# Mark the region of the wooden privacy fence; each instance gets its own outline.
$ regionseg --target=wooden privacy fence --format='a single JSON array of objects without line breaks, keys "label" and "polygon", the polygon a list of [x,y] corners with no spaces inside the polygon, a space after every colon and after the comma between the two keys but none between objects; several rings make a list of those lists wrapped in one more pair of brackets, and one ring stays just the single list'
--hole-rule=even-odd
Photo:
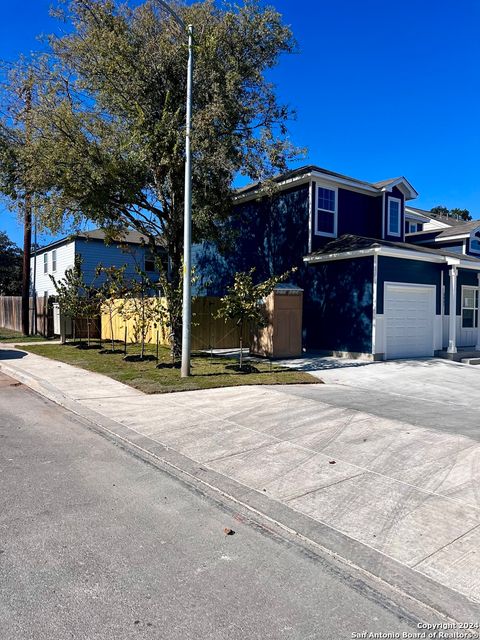
[{"label": "wooden privacy fence", "polygon": [[[22,331],[22,300],[20,296],[0,296],[0,327],[9,329],[20,332]],[[37,333],[46,337],[51,337],[53,334],[53,315],[52,308],[48,301],[48,297],[41,296],[36,298],[37,316]],[[34,300],[30,297],[29,311],[30,309],[30,333],[34,335]]]},{"label": "wooden privacy fence", "polygon": [[[216,317],[220,304],[220,297],[199,297],[192,300],[192,350],[208,350],[214,348],[233,348],[238,347],[239,341],[238,327],[234,321]],[[118,311],[119,307],[123,304],[123,300],[118,300],[116,305],[113,305],[111,315],[107,307],[102,308],[101,324],[103,340],[111,340],[113,331],[113,339],[121,341],[125,340],[125,328],[127,331],[127,342],[132,343],[137,341],[135,334],[135,316],[131,317],[126,321]],[[147,332],[146,342],[156,343],[158,330],[160,344],[167,346],[171,343],[167,328],[159,326],[154,327],[152,322]],[[248,344],[249,336],[245,329],[243,338],[244,344]],[[165,299],[161,299],[160,303],[166,305]]]},{"label": "wooden privacy fence", "polygon": [[22,332],[22,319],[21,315],[22,305],[22,298],[18,296],[0,296],[0,327]]}]

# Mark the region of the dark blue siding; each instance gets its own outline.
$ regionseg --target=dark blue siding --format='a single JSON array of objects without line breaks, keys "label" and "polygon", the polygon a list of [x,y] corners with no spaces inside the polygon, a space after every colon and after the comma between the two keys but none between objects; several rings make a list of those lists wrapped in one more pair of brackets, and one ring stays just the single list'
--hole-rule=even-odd
[{"label": "dark blue siding", "polygon": [[380,315],[384,313],[384,282],[400,282],[416,284],[428,284],[437,286],[436,294],[436,313],[441,314],[441,271],[446,268],[443,265],[429,262],[389,257],[379,256],[378,261],[377,302],[377,311]]},{"label": "dark blue siding", "polygon": [[457,242],[439,243],[432,243],[431,246],[438,250],[442,250],[451,251],[455,253],[463,253],[463,242]]},{"label": "dark blue siding", "polygon": [[423,232],[421,237],[409,236],[406,240],[407,242],[417,244],[421,244],[424,246],[430,246],[435,247],[436,245],[434,241],[441,231],[441,229],[435,229],[437,230],[425,231]]},{"label": "dark blue siding", "polygon": [[309,268],[314,275],[310,289],[305,297],[304,307],[305,346],[309,349],[316,349],[365,353],[372,353],[372,303],[373,257],[366,257],[352,260],[342,260],[311,265]]},{"label": "dark blue siding", "polygon": [[235,272],[248,270],[252,267],[256,268],[255,277],[259,282],[275,274],[279,274],[296,266],[299,270],[291,280],[304,287],[306,268],[302,259],[308,253],[309,215],[309,185],[306,184],[296,188],[281,192],[272,199],[252,201],[237,206],[225,232],[225,237],[230,233],[232,237],[217,249],[212,244],[204,244],[195,250],[195,265],[197,270],[199,290],[208,295],[223,295],[227,286],[232,283]]},{"label": "dark blue siding", "polygon": [[[372,196],[340,188],[338,190],[338,225],[337,234],[339,237],[345,234],[359,235],[364,237],[381,238],[382,234],[381,210],[382,206],[382,198],[378,196]],[[316,189],[315,181],[312,185],[312,209],[313,213],[312,226],[312,250],[314,251],[324,246],[327,242],[331,241],[332,237],[327,237],[315,235]]]}]

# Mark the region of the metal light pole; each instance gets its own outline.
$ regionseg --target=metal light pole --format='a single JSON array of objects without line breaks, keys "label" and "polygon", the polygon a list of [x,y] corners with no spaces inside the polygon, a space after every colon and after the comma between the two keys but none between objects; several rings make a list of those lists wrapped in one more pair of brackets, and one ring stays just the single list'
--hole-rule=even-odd
[{"label": "metal light pole", "polygon": [[191,155],[191,118],[193,74],[193,25],[188,25],[188,50],[187,83],[186,130],[185,190],[184,217],[184,254],[183,277],[182,335],[182,350],[181,377],[188,377],[190,373],[191,335],[191,229],[192,207],[192,178]]},{"label": "metal light pole", "polygon": [[192,207],[192,179],[191,156],[191,122],[193,78],[193,25],[187,25],[167,3],[162,0],[154,0],[159,4],[171,15],[184,31],[188,33],[187,91],[186,114],[185,166],[184,223],[184,243],[183,288],[182,327],[182,346],[181,377],[188,377],[190,373],[191,345],[191,229]]}]

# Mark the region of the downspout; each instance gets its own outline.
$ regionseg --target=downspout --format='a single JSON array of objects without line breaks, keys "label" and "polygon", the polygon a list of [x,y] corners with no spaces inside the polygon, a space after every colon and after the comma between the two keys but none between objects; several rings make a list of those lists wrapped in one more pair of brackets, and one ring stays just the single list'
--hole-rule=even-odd
[{"label": "downspout", "polygon": [[382,223],[382,239],[385,239],[385,214],[386,216],[385,207],[385,191],[383,191],[382,194],[382,219],[381,217]]},{"label": "downspout", "polygon": [[375,361],[376,348],[377,320],[377,301],[378,279],[378,253],[379,249],[375,249],[375,252],[373,258],[373,273],[372,296],[372,356]]},{"label": "downspout", "polygon": [[441,347],[443,350],[445,345],[444,340],[444,325],[445,303],[445,299],[444,276],[444,272],[442,267],[441,274],[441,284],[440,297],[441,319]]},{"label": "downspout", "polygon": [[313,182],[310,178],[309,184],[308,201],[309,214],[308,221],[308,253],[310,254],[312,251],[312,247],[313,213],[313,200],[312,196]]}]

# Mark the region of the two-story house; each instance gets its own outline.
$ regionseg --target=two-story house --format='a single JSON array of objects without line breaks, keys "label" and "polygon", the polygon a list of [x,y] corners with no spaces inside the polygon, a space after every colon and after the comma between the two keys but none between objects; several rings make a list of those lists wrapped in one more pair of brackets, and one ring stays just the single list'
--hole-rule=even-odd
[{"label": "two-story house", "polygon": [[[233,246],[219,250],[207,244],[196,250],[197,270],[205,292],[214,295],[221,295],[235,272],[255,266],[259,280],[296,266],[299,270],[291,277],[304,291],[303,343],[305,348],[343,355],[364,356],[376,359],[429,356],[445,348],[455,354],[458,344],[474,347],[480,344],[478,321],[478,297],[480,260],[471,253],[477,228],[444,223],[406,205],[419,195],[405,177],[369,183],[313,166],[305,166],[276,178],[277,187],[272,195],[259,183],[238,190],[229,230],[233,231]],[[469,251],[460,254],[451,243],[437,239],[457,226],[467,235]]]},{"label": "two-story house", "polygon": [[126,264],[125,275],[126,280],[138,277],[137,267],[146,272],[153,281],[158,280],[158,272],[155,268],[155,263],[147,244],[147,239],[137,232],[133,231],[124,232],[115,239],[106,243],[104,231],[99,229],[91,231],[81,232],[62,238],[43,247],[34,252],[31,261],[31,287],[35,289],[37,296],[55,296],[57,292],[50,276],[54,277],[58,281],[64,277],[66,270],[74,266],[76,257],[81,257],[81,267],[84,280],[88,285],[95,281],[100,284],[101,278],[95,278],[96,270],[99,264],[105,267],[120,267]]}]

